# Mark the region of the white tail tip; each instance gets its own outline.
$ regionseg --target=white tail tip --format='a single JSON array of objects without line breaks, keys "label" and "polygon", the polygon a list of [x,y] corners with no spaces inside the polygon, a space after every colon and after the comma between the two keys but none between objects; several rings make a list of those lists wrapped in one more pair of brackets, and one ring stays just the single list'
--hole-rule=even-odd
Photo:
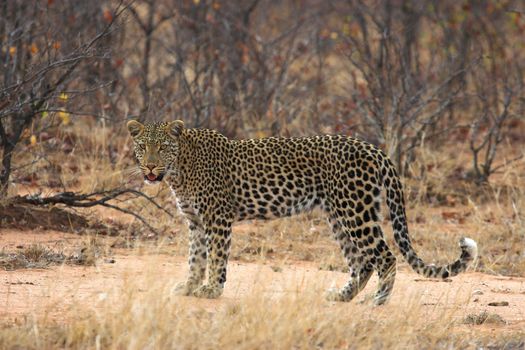
[{"label": "white tail tip", "polygon": [[477,244],[474,240],[470,238],[465,237],[460,240],[460,245],[461,249],[465,250],[472,256],[473,260],[477,258],[478,253],[478,249]]}]

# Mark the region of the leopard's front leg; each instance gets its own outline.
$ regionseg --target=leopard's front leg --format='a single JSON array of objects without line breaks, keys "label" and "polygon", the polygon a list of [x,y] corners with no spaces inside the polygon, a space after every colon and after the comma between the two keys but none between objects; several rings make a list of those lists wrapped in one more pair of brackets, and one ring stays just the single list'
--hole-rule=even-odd
[{"label": "leopard's front leg", "polygon": [[222,293],[226,281],[227,265],[230,250],[231,240],[231,230],[232,220],[227,218],[221,218],[216,216],[207,223],[205,230],[206,236],[208,263],[208,282],[194,291],[193,296],[205,298],[218,298]]},{"label": "leopard's front leg", "polygon": [[205,231],[201,221],[188,206],[181,205],[182,212],[186,217],[188,221],[189,233],[189,255],[188,259],[189,267],[189,274],[186,282],[179,283],[175,288],[175,293],[182,295],[192,295],[194,291],[202,285],[206,271],[207,258],[206,237]]}]

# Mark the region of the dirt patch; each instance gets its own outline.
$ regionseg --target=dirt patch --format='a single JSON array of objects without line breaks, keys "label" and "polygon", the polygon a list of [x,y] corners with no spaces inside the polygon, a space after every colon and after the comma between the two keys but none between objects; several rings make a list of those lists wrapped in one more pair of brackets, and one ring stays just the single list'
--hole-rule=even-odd
[{"label": "dirt patch", "polygon": [[47,230],[63,232],[80,233],[94,233],[103,234],[113,236],[118,235],[121,231],[121,227],[115,223],[108,225],[96,220],[91,220],[82,215],[77,214],[71,211],[53,205],[37,206],[28,204],[11,203],[4,205],[0,205],[0,227],[8,229],[15,229],[23,231],[36,230]]},{"label": "dirt patch", "polygon": [[48,207],[46,206],[42,207],[29,205],[17,204],[0,205],[0,223],[3,228],[14,228],[22,230],[39,229],[53,230],[63,232],[78,232],[89,227],[89,221],[84,217],[66,210],[53,206]]},{"label": "dirt patch", "polygon": [[[150,289],[151,276],[157,276],[156,281],[172,285],[185,279],[187,271],[186,257],[176,257],[164,254],[145,253],[136,250],[115,254],[111,262],[99,260],[96,266],[58,266],[40,270],[0,271],[0,297],[3,301],[0,316],[7,321],[14,321],[27,314],[44,315],[60,320],[67,319],[71,309],[80,305],[90,307],[109,294],[124,292],[131,278],[139,292]],[[438,317],[444,309],[453,311],[456,315],[456,322],[459,327],[471,327],[475,326],[512,331],[525,326],[525,278],[500,277],[477,273],[467,273],[456,277],[448,283],[420,279],[417,274],[403,268],[398,273],[392,298],[386,307],[394,310],[409,300],[415,301],[429,318]],[[316,263],[304,262],[273,263],[269,265],[232,261],[229,266],[229,277],[223,296],[216,300],[180,297],[188,307],[198,307],[213,312],[227,306],[232,302],[247,298],[256,290],[270,297],[278,297],[292,293],[299,295],[313,288],[319,292],[319,299],[331,285],[343,286],[349,276],[345,273],[320,270]],[[374,276],[365,289],[353,302],[340,304],[343,308],[361,307],[372,303],[366,298],[374,293],[378,279]],[[495,307],[490,304],[503,301],[505,306]]]},{"label": "dirt patch", "polygon": [[[84,246],[105,249],[99,257],[92,255],[94,265],[53,264],[40,268],[0,271],[0,319],[3,327],[0,339],[12,339],[3,343],[30,349],[35,342],[33,330],[38,328],[41,348],[55,348],[63,346],[71,348],[96,348],[100,339],[101,347],[144,348],[151,347],[151,333],[167,341],[158,347],[238,348],[239,342],[259,338],[244,349],[261,348],[255,344],[266,344],[268,337],[275,337],[275,347],[291,348],[307,335],[323,344],[326,339],[337,338],[325,348],[347,348],[357,340],[370,345],[359,348],[378,348],[377,344],[385,343],[384,348],[432,348],[436,344],[492,344],[496,347],[511,342],[519,348],[525,338],[525,278],[496,276],[475,272],[461,274],[446,282],[423,279],[403,264],[399,265],[393,293],[389,303],[380,307],[374,306],[371,299],[377,287],[377,277],[373,276],[363,291],[351,303],[336,303],[325,300],[326,291],[332,287],[341,287],[347,282],[348,273],[324,270],[322,260],[304,261],[266,257],[251,262],[232,259],[228,266],[228,277],[223,296],[214,300],[176,296],[172,289],[187,276],[186,240],[176,236],[176,240],[138,241],[126,248],[115,248],[122,237],[80,235],[55,231],[20,231],[13,229],[0,229],[0,246],[7,251],[25,250],[35,245],[44,246],[70,254],[81,251]],[[210,341],[210,346],[201,346],[203,341],[214,336],[228,342],[232,341],[232,346],[217,346],[219,340]],[[235,233],[243,237],[245,227],[240,227]],[[123,343],[122,333],[134,336]],[[324,329],[327,333],[318,339],[317,333]],[[233,248],[234,252],[243,249],[241,245]],[[289,341],[290,334],[299,336]],[[413,346],[407,346],[407,341],[412,341]]]}]

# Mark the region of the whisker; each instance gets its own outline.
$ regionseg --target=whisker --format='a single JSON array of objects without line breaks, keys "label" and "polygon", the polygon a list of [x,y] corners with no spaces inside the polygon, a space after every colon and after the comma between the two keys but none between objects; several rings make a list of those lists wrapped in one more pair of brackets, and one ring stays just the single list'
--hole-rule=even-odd
[{"label": "whisker", "polygon": [[130,166],[130,167],[122,169],[121,171],[120,169],[120,172],[125,174],[128,173],[135,171],[136,171],[137,167],[135,166]]},{"label": "whisker", "polygon": [[136,167],[131,167],[127,169],[123,170],[123,174],[128,175],[126,176],[130,176],[141,175],[142,174],[142,170],[138,167],[134,166]]}]

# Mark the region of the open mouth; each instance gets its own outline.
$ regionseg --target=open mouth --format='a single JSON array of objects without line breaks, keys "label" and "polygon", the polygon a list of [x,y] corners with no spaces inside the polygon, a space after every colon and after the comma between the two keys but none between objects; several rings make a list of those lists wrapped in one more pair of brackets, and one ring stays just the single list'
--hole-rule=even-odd
[{"label": "open mouth", "polygon": [[163,178],[163,174],[156,175],[152,173],[149,174],[144,176],[144,179],[150,181],[150,182],[154,182],[161,181]]}]

